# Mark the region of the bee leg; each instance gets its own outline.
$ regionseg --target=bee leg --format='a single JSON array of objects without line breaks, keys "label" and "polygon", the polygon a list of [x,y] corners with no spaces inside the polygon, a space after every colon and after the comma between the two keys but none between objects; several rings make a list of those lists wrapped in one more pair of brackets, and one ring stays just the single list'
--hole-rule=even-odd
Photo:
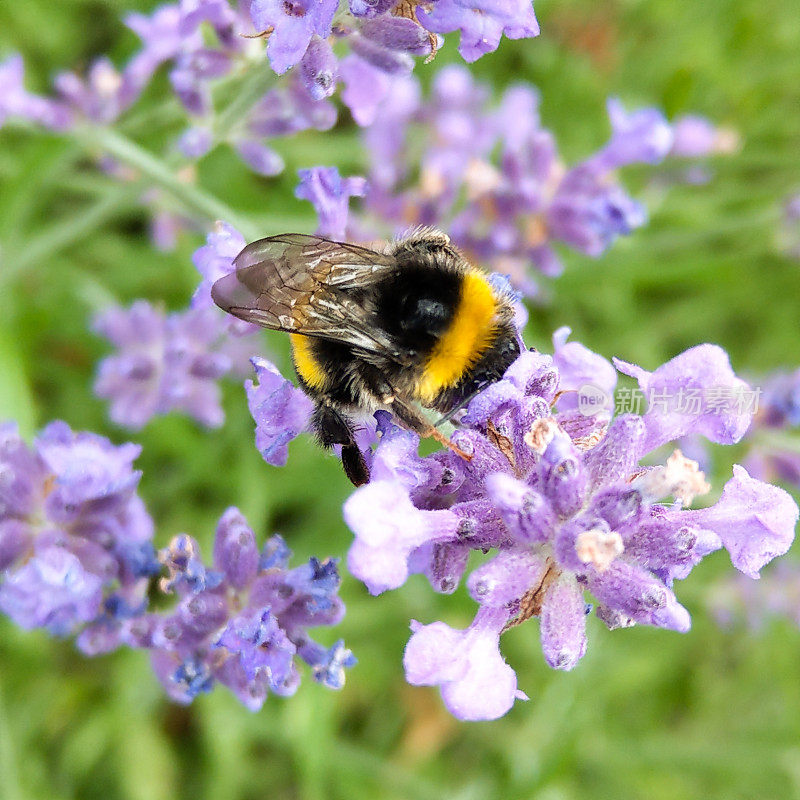
[{"label": "bee leg", "polygon": [[342,464],[346,475],[354,486],[360,486],[367,483],[370,477],[368,468],[363,455],[355,442],[353,425],[350,419],[331,405],[322,402],[317,405],[312,417],[311,424],[321,445],[326,448],[331,448],[335,443],[342,446],[341,452]]},{"label": "bee leg", "polygon": [[395,391],[377,369],[364,369],[361,374],[369,389],[379,402],[391,409],[395,416],[409,429],[421,436],[433,438],[466,460],[471,460],[471,455],[463,451],[433,426],[414,408],[396,396]]},{"label": "bee leg", "polygon": [[471,454],[465,452],[452,442],[434,426],[427,421],[416,409],[397,398],[392,398],[387,404],[399,420],[408,428],[423,437],[431,437],[469,462],[472,458]]}]

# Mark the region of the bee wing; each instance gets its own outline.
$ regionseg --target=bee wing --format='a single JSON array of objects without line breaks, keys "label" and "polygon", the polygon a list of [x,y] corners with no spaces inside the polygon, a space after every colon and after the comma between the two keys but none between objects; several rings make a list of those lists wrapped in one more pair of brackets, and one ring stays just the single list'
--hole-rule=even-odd
[{"label": "bee wing", "polygon": [[304,234],[285,234],[256,241],[247,246],[233,261],[236,271],[214,282],[211,296],[222,309],[240,318],[267,328],[342,341],[362,350],[394,355],[394,349],[388,338],[382,334],[372,314],[347,293],[377,281],[395,268],[394,258],[368,249]]}]

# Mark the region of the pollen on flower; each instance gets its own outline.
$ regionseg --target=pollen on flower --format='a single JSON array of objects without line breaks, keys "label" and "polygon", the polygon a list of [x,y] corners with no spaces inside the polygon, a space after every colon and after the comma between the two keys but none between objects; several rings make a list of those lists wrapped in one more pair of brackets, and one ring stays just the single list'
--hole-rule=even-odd
[{"label": "pollen on flower", "polygon": [[598,571],[602,572],[606,570],[615,558],[622,554],[624,547],[620,534],[614,531],[608,533],[598,529],[592,529],[583,532],[578,535],[575,542],[575,551],[579,559],[584,563],[593,565]]},{"label": "pollen on flower", "polygon": [[553,417],[535,420],[529,431],[525,434],[524,439],[525,444],[532,450],[539,455],[543,455],[548,446],[552,441],[554,437],[559,430],[559,426]]},{"label": "pollen on flower", "polygon": [[655,499],[672,495],[683,505],[689,505],[695,497],[709,492],[711,487],[705,479],[705,475],[699,468],[698,462],[684,456],[680,450],[676,449],[668,459],[665,466],[656,468],[643,474],[637,482],[639,488]]},{"label": "pollen on flower", "polygon": [[607,431],[607,426],[602,426],[586,436],[573,438],[573,444],[581,451],[585,451],[589,450],[601,442],[605,436]]}]

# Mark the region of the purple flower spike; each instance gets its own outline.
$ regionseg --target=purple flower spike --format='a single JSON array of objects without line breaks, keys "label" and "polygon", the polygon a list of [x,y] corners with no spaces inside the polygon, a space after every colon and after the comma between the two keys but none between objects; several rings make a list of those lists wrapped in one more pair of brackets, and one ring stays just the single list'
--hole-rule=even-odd
[{"label": "purple flower spike", "polygon": [[595,166],[589,160],[572,169],[563,179],[547,212],[547,225],[551,236],[592,257],[599,257],[619,235],[627,235],[645,223],[647,216],[644,207],[629,197],[619,186],[602,179]]},{"label": "purple flower spike", "polygon": [[264,31],[272,29],[267,48],[267,53],[271,66],[276,73],[282,74],[301,60],[314,33],[325,39],[330,34],[332,21],[338,5],[337,0],[250,0],[250,15],[257,30]]},{"label": "purple flower spike", "polygon": [[412,620],[413,634],[406,647],[404,661],[407,681],[413,685],[439,685],[445,705],[452,714],[462,720],[474,721],[497,719],[509,711],[515,699],[527,699],[517,688],[516,674],[505,662],[499,651],[499,636],[509,617],[505,609],[482,608],[471,625],[467,630],[455,630],[440,621],[426,626]]},{"label": "purple flower spike", "polygon": [[428,542],[444,542],[454,540],[460,519],[450,511],[420,511],[414,507],[405,490],[393,483],[379,480],[360,488],[345,502],[343,518],[357,537],[348,554],[348,567],[351,573],[365,583],[370,593],[377,595],[387,590],[401,586],[409,574],[408,559],[414,549]]},{"label": "purple flower spike", "polygon": [[707,528],[717,534],[728,551],[736,568],[753,578],[759,577],[759,570],[776,556],[786,553],[793,541],[798,515],[797,505],[787,492],[779,488],[753,479],[742,466],[734,465],[733,478],[726,483],[722,495],[716,504],[708,508],[686,511],[682,519],[701,528]]},{"label": "purple flower spike", "polygon": [[590,161],[603,173],[632,163],[658,164],[669,152],[674,139],[672,129],[663,114],[655,108],[647,108],[628,113],[618,98],[609,98],[607,106],[612,126],[613,134],[610,143]]},{"label": "purple flower spike", "polygon": [[141,448],[132,444],[115,447],[105,438],[87,433],[74,433],[64,422],[54,422],[44,429],[30,449],[11,425],[0,426],[0,569],[0,608],[24,628],[44,627],[56,635],[64,635],[102,615],[104,606],[133,609],[131,615],[138,613],[145,604],[146,579],[152,572],[152,523],[135,491],[141,474],[131,467]]},{"label": "purple flower spike", "polygon": [[256,446],[266,462],[275,466],[284,466],[288,458],[288,443],[308,427],[313,408],[313,404],[305,394],[284,377],[272,363],[262,358],[253,358],[252,362],[256,372],[257,384],[249,380],[244,383],[250,411],[256,424]]},{"label": "purple flower spike", "polygon": [[299,661],[310,664],[314,679],[336,689],[344,684],[344,670],[356,662],[341,640],[328,651],[308,636],[308,627],[335,624],[343,617],[344,607],[338,597],[339,579],[334,561],[311,559],[309,563],[294,569],[288,569],[290,553],[279,536],[268,540],[260,557],[252,531],[237,508],[229,508],[219,521],[214,546],[214,562],[219,572],[206,568],[195,540],[186,535],[177,536],[161,557],[171,573],[165,587],[175,592],[180,602],[171,613],[149,615],[151,633],[145,645],[152,650],[154,670],[172,699],[188,704],[201,692],[210,691],[217,682],[224,684],[252,711],[260,709],[270,692],[284,696],[295,693],[300,683]]},{"label": "purple flower spike", "polygon": [[[445,705],[461,719],[490,719],[506,713],[518,695],[515,676],[499,654],[497,641],[504,630],[538,616],[543,654],[551,668],[573,670],[586,651],[586,590],[598,601],[597,615],[610,629],[645,624],[683,633],[691,628],[690,616],[673,593],[674,581],[685,578],[704,556],[726,545],[736,566],[750,574],[789,548],[799,510],[785,492],[754,480],[739,466],[717,505],[693,512],[684,508],[711,489],[697,463],[676,450],[661,466],[641,466],[639,459],[674,436],[673,428],[657,428],[652,420],[657,396],[644,416],[624,413],[609,421],[607,414],[560,409],[557,392],[584,382],[612,393],[616,378],[608,362],[577,343],[567,343],[567,328],[555,336],[555,357],[524,351],[503,376],[471,401],[451,439],[471,458],[444,451],[420,458],[414,435],[394,430],[379,418],[381,438],[375,455],[372,481],[354,492],[344,505],[344,518],[356,536],[347,559],[352,573],[374,594],[402,585],[411,573],[426,573],[435,591],[452,592],[466,569],[468,551],[496,552],[467,578],[468,593],[481,606],[472,626],[463,632],[438,621],[424,627],[414,622],[405,657],[406,678],[415,685],[440,685]],[[645,389],[696,388],[700,393],[718,380],[732,387],[740,384],[721,349],[706,344],[685,353],[652,374],[626,364]],[[708,410],[696,428],[722,441],[733,441],[740,431]]]},{"label": "purple flower spike", "polygon": [[503,34],[512,39],[518,39],[538,36],[540,31],[531,3],[527,0],[482,0],[478,2],[463,0],[436,0],[431,11],[419,10],[417,14],[421,24],[429,30],[439,33],[444,33],[461,30],[459,53],[468,62],[473,62],[485,54],[496,50]]},{"label": "purple flower spike", "polygon": [[740,440],[749,427],[753,414],[754,393],[747,384],[735,375],[726,352],[716,345],[704,344],[691,348],[672,359],[652,373],[616,358],[614,362],[619,371],[636,379],[648,403],[648,409],[642,419],[645,425],[645,434],[639,444],[636,456],[640,457],[661,445],[689,434],[701,434],[712,441],[721,444],[732,444]]},{"label": "purple flower spike", "polygon": [[138,301],[129,309],[112,308],[96,317],[93,329],[119,348],[119,353],[101,360],[94,392],[111,401],[110,416],[114,422],[138,431],[154,416],[180,409],[207,427],[218,427],[224,420],[216,380],[237,367],[234,351],[226,352],[225,322],[215,309],[199,308],[168,315],[144,301]]},{"label": "purple flower spike", "polygon": [[361,177],[342,178],[336,167],[316,167],[311,169],[297,171],[301,180],[295,191],[295,197],[307,200],[313,204],[318,216],[318,224],[316,232],[320,235],[334,239],[343,239],[346,235],[349,201],[352,196],[362,197],[366,191],[366,180]]},{"label": "purple flower spike", "polygon": [[0,129],[8,117],[16,116],[33,121],[53,130],[62,130],[68,127],[72,120],[70,112],[64,105],[30,93],[24,89],[24,65],[21,55],[12,55],[0,64]]}]

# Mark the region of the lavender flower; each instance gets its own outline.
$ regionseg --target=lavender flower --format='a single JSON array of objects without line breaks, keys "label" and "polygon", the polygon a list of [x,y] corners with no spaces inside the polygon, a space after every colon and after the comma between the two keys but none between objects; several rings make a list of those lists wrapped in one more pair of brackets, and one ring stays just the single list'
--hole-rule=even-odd
[{"label": "lavender flower", "polygon": [[[491,719],[503,715],[521,695],[513,672],[497,650],[501,632],[538,615],[544,658],[554,669],[574,669],[586,650],[586,590],[597,600],[597,614],[610,629],[641,623],[683,632],[690,628],[690,616],[674,595],[672,586],[709,552],[726,547],[735,566],[750,576],[792,544],[798,509],[787,493],[752,478],[738,465],[716,504],[696,511],[684,508],[710,488],[697,464],[676,450],[663,466],[642,467],[638,461],[651,450],[692,430],[725,445],[739,440],[752,414],[717,403],[700,404],[688,422],[669,401],[665,407],[652,399],[645,415],[621,414],[610,420],[608,411],[561,405],[576,383],[587,380],[612,391],[615,382],[608,361],[575,343],[566,344],[566,331],[556,334],[556,358],[526,351],[501,379],[471,401],[451,439],[473,457],[467,462],[448,450],[420,459],[415,435],[384,424],[373,462],[371,483],[356,490],[344,505],[344,517],[356,537],[347,559],[349,568],[374,594],[402,585],[410,573],[425,573],[435,591],[453,593],[465,571],[470,550],[494,551],[494,556],[472,572],[466,586],[480,608],[472,626],[460,632],[439,621],[425,626],[414,621],[404,663],[410,683],[439,685],[447,708],[461,719]],[[652,373],[619,361],[618,367],[637,377],[654,398],[721,387],[736,392],[745,386],[732,372],[725,353],[710,344],[688,350]]]},{"label": "lavender flower", "polygon": [[318,216],[318,225],[316,231],[319,235],[334,239],[345,239],[349,201],[351,196],[362,197],[366,190],[366,180],[361,177],[342,178],[336,167],[316,167],[299,171],[300,183],[294,192],[296,197],[307,200],[313,204]]},{"label": "lavender flower", "polygon": [[72,120],[68,110],[61,104],[28,92],[24,89],[24,65],[21,55],[12,55],[0,64],[0,129],[8,117],[17,117],[31,121],[57,131],[66,128]]},{"label": "lavender flower", "polygon": [[106,357],[99,364],[95,390],[99,397],[111,400],[110,416],[117,424],[139,430],[155,415],[181,410],[208,427],[217,427],[224,419],[216,380],[229,372],[244,372],[244,364],[255,348],[249,341],[237,346],[226,334],[226,324],[216,310],[203,307],[168,315],[141,299],[127,310],[113,308],[99,315],[94,321],[94,330],[120,349],[118,354]]},{"label": "lavender flower", "polygon": [[57,75],[54,82],[56,89],[66,104],[81,116],[94,122],[105,123],[113,122],[131,105],[137,100],[144,86],[139,76],[119,72],[108,58],[102,57],[93,62],[85,79],[73,72],[63,72]]},{"label": "lavender flower", "polygon": [[733,153],[740,147],[739,135],[733,129],[716,126],[706,118],[695,114],[688,114],[678,118],[672,123],[673,141],[669,155],[674,157],[691,158],[697,158],[713,155]]},{"label": "lavender flower", "polygon": [[259,174],[268,176],[280,173],[284,168],[283,160],[267,143],[270,139],[287,136],[309,129],[322,131],[330,129],[335,124],[337,117],[336,107],[326,99],[317,99],[310,95],[297,76],[291,74],[284,84],[271,89],[252,107],[238,133],[232,135],[231,142],[240,158],[252,169]]},{"label": "lavender flower", "polygon": [[267,463],[277,466],[284,466],[288,457],[288,443],[300,433],[309,427],[313,405],[304,392],[285,379],[273,364],[262,358],[254,358],[252,362],[255,370],[258,383],[248,380],[245,384],[250,411],[256,423],[256,446]]},{"label": "lavender flower", "polygon": [[661,445],[687,434],[701,434],[712,441],[724,444],[731,444],[739,441],[748,429],[754,410],[748,406],[751,393],[746,383],[734,375],[726,352],[717,346],[707,344],[694,347],[677,356],[652,373],[618,359],[613,360],[619,371],[637,379],[640,389],[648,400],[648,410],[642,418],[645,433],[638,445],[637,453],[639,457]]},{"label": "lavender flower", "polygon": [[674,140],[673,130],[662,113],[654,108],[641,109],[631,113],[627,112],[618,98],[610,98],[606,104],[612,128],[612,137],[608,144],[596,155],[586,163],[602,173],[633,163],[659,164],[670,151]]},{"label": "lavender flower", "polygon": [[325,39],[314,34],[304,54],[300,67],[301,77],[306,90],[311,98],[318,101],[330,96],[335,92],[337,78],[338,65],[330,43]]},{"label": "lavender flower", "polygon": [[290,2],[278,2],[278,0],[251,0],[250,13],[256,28],[261,31],[271,30],[267,50],[271,67],[280,75],[301,60],[314,34],[324,38],[330,35],[333,17],[338,5],[337,0],[294,0]]},{"label": "lavender flower", "polygon": [[181,8],[176,4],[167,4],[156,9],[150,17],[139,13],[131,13],[124,20],[126,25],[137,34],[142,41],[144,47],[132,59],[129,66],[130,74],[136,76],[141,86],[146,84],[160,65],[174,58],[182,52],[194,50],[202,46],[202,39],[196,30],[188,30],[185,26]]},{"label": "lavender flower", "polygon": [[[450,65],[436,75],[429,100],[421,101],[418,83],[408,76],[392,77],[391,99],[379,106],[369,106],[369,119],[374,121],[363,136],[371,159],[365,203],[367,212],[359,228],[379,236],[388,228],[392,234],[416,224],[441,226],[472,259],[510,276],[516,286],[529,294],[536,294],[536,285],[527,273],[531,264],[546,276],[556,276],[563,270],[555,248],[558,242],[596,259],[620,236],[627,235],[646,222],[646,209],[626,193],[613,174],[616,169],[633,163],[658,164],[671,150],[675,134],[662,113],[652,107],[628,112],[615,97],[607,103],[613,133],[608,144],[568,170],[560,161],[553,135],[541,126],[536,89],[526,85],[511,86],[495,108],[488,104],[488,88],[475,83],[466,68]],[[411,183],[417,172],[409,163],[419,162],[419,181]],[[432,14],[445,5],[438,1]],[[417,142],[425,143],[421,155]],[[372,92],[364,103],[375,100]]]},{"label": "lavender flower", "polygon": [[298,658],[311,666],[313,679],[335,689],[344,684],[344,670],[356,661],[340,640],[328,650],[309,638],[307,627],[335,625],[344,615],[344,606],[337,595],[339,579],[335,561],[310,560],[306,565],[288,569],[290,552],[279,535],[269,539],[259,554],[253,533],[237,508],[229,508],[220,519],[215,540],[213,569],[207,568],[201,560],[199,547],[193,538],[179,535],[159,556],[169,571],[163,588],[178,595],[176,610],[164,615],[148,615],[148,635],[154,669],[170,697],[178,703],[189,703],[200,693],[210,691],[216,682],[226,685],[252,712],[261,708],[269,692],[284,695],[294,694],[299,684]]},{"label": "lavender flower", "polygon": [[135,491],[141,474],[131,468],[141,449],[132,443],[116,447],[103,437],[88,433],[73,433],[64,422],[54,422],[45,428],[29,449],[11,423],[0,427],[0,609],[24,628],[43,627],[55,635],[63,635],[101,615],[107,607],[141,607],[145,601],[146,578],[156,568],[152,543],[153,525]]},{"label": "lavender flower", "polygon": [[496,50],[503,34],[512,40],[539,36],[539,26],[529,0],[483,0],[479,3],[456,0],[437,0],[432,5],[432,11],[421,10],[418,15],[420,22],[431,31],[443,33],[461,30],[459,52],[466,62],[473,62],[485,54]]}]

